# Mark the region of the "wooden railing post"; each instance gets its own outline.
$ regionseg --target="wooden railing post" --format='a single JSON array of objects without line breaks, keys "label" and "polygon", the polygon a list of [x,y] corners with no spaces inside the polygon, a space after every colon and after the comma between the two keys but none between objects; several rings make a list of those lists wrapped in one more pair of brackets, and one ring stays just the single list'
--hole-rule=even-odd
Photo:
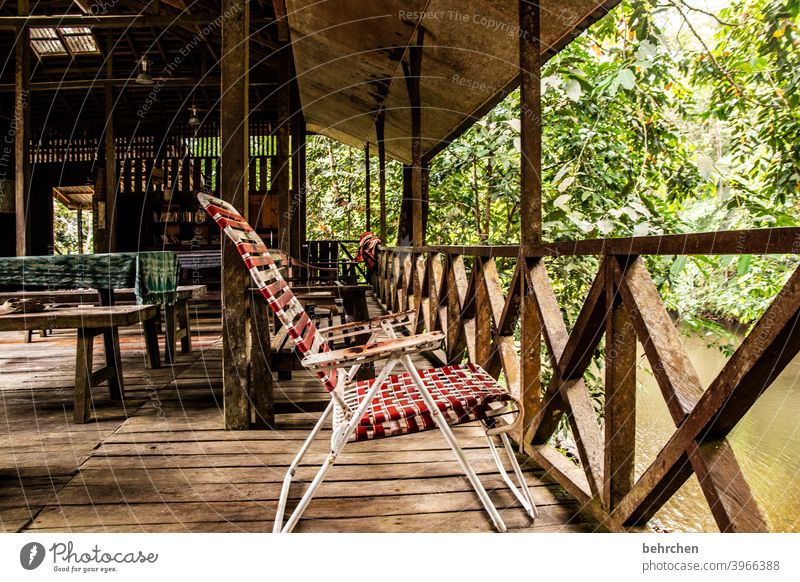
[{"label": "wooden railing post", "polygon": [[451,364],[459,362],[466,347],[466,336],[465,329],[467,325],[462,316],[462,307],[465,303],[468,287],[468,283],[462,255],[448,255],[446,275],[447,279],[447,318],[446,322],[447,330],[447,361]]},{"label": "wooden railing post", "polygon": [[412,270],[413,308],[415,311],[415,333],[422,333],[427,328],[428,322],[428,308],[426,278],[426,258],[425,254],[417,253],[412,254]]},{"label": "wooden railing post", "polygon": [[[520,378],[522,398],[524,409],[523,435],[527,435],[534,419],[540,410],[542,400],[541,391],[541,338],[542,328],[534,295],[535,291],[533,287],[528,285],[524,271],[518,282],[521,297],[520,304]],[[529,271],[537,259],[528,259],[520,256],[518,268]]]},{"label": "wooden railing post", "polygon": [[474,354],[474,361],[484,368],[488,368],[494,347],[493,342],[490,297],[484,280],[483,259],[475,256],[473,264],[472,282],[474,286],[475,308],[475,332],[472,338],[473,345],[470,351]]},{"label": "wooden railing post", "polygon": [[634,480],[636,393],[636,334],[628,313],[622,304],[614,278],[612,263],[607,261],[603,264],[606,269],[605,301],[608,314],[605,326],[606,339],[605,356],[605,450],[604,459],[603,506],[610,512],[631,490]]}]

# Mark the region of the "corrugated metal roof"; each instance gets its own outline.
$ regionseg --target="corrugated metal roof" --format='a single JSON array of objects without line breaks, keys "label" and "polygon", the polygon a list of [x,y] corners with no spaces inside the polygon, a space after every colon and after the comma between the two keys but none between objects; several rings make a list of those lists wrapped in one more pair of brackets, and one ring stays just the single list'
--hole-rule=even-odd
[{"label": "corrugated metal roof", "polygon": [[[410,163],[410,107],[401,61],[407,59],[407,47],[416,43],[417,26],[423,27],[425,36],[422,62],[421,85],[423,152],[428,157],[439,151],[508,94],[518,83],[518,55],[519,37],[517,1],[387,0],[380,2],[341,2],[334,0],[286,0],[293,55],[302,104],[309,131],[325,134],[355,146],[376,142],[375,119],[382,106],[386,110],[385,135],[387,156]],[[575,36],[617,4],[620,0],[542,0],[542,52],[545,59],[559,51]]]}]

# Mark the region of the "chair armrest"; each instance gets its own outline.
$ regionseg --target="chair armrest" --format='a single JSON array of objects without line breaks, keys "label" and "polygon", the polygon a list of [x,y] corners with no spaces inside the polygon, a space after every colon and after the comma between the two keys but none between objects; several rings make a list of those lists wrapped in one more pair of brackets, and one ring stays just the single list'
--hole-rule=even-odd
[{"label": "chair armrest", "polygon": [[318,332],[324,336],[328,336],[361,328],[374,329],[380,328],[382,322],[387,321],[391,323],[399,322],[405,319],[408,319],[410,315],[415,314],[413,310],[404,312],[380,316],[367,320],[342,324],[318,329]]},{"label": "chair armrest", "polygon": [[389,339],[343,349],[319,353],[305,357],[302,361],[303,366],[312,370],[331,367],[340,368],[384,359],[433,350],[439,347],[445,336],[442,332],[428,333],[394,339]]}]

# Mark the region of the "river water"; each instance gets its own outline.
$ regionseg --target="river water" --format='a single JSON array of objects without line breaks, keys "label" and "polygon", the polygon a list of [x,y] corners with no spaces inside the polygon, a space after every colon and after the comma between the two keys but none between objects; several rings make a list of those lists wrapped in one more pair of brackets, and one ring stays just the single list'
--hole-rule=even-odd
[{"label": "river water", "polygon": [[[796,358],[766,391],[730,434],[729,439],[736,456],[772,531],[783,532],[800,532],[800,408],[800,358]],[[636,479],[646,469],[675,429],[661,393],[640,347],[640,367],[637,384]],[[688,532],[718,531],[696,477],[692,477],[649,523],[660,529]],[[711,347],[700,337],[691,337],[684,340],[692,362],[706,388],[728,360],[717,348]]]}]

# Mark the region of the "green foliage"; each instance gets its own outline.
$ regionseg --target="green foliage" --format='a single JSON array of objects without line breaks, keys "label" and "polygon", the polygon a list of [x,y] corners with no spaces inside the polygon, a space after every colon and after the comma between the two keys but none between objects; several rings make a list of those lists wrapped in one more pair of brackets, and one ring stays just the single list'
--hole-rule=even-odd
[{"label": "green foliage", "polygon": [[[307,168],[307,230],[310,239],[357,239],[366,229],[366,217],[364,153],[323,136],[315,136],[308,139],[307,146],[308,163]],[[387,226],[389,233],[388,241],[395,241],[402,194],[402,167],[396,163],[389,163],[386,170]],[[378,231],[379,209],[377,166],[373,161],[371,192],[372,222],[371,226],[374,231]]]},{"label": "green foliage", "polygon": [[62,203],[54,199],[53,204],[54,228],[55,254],[78,254],[86,252],[92,252],[93,245],[92,238],[92,213],[88,211],[83,211],[83,250],[79,249],[78,236],[77,211],[70,210]]}]

